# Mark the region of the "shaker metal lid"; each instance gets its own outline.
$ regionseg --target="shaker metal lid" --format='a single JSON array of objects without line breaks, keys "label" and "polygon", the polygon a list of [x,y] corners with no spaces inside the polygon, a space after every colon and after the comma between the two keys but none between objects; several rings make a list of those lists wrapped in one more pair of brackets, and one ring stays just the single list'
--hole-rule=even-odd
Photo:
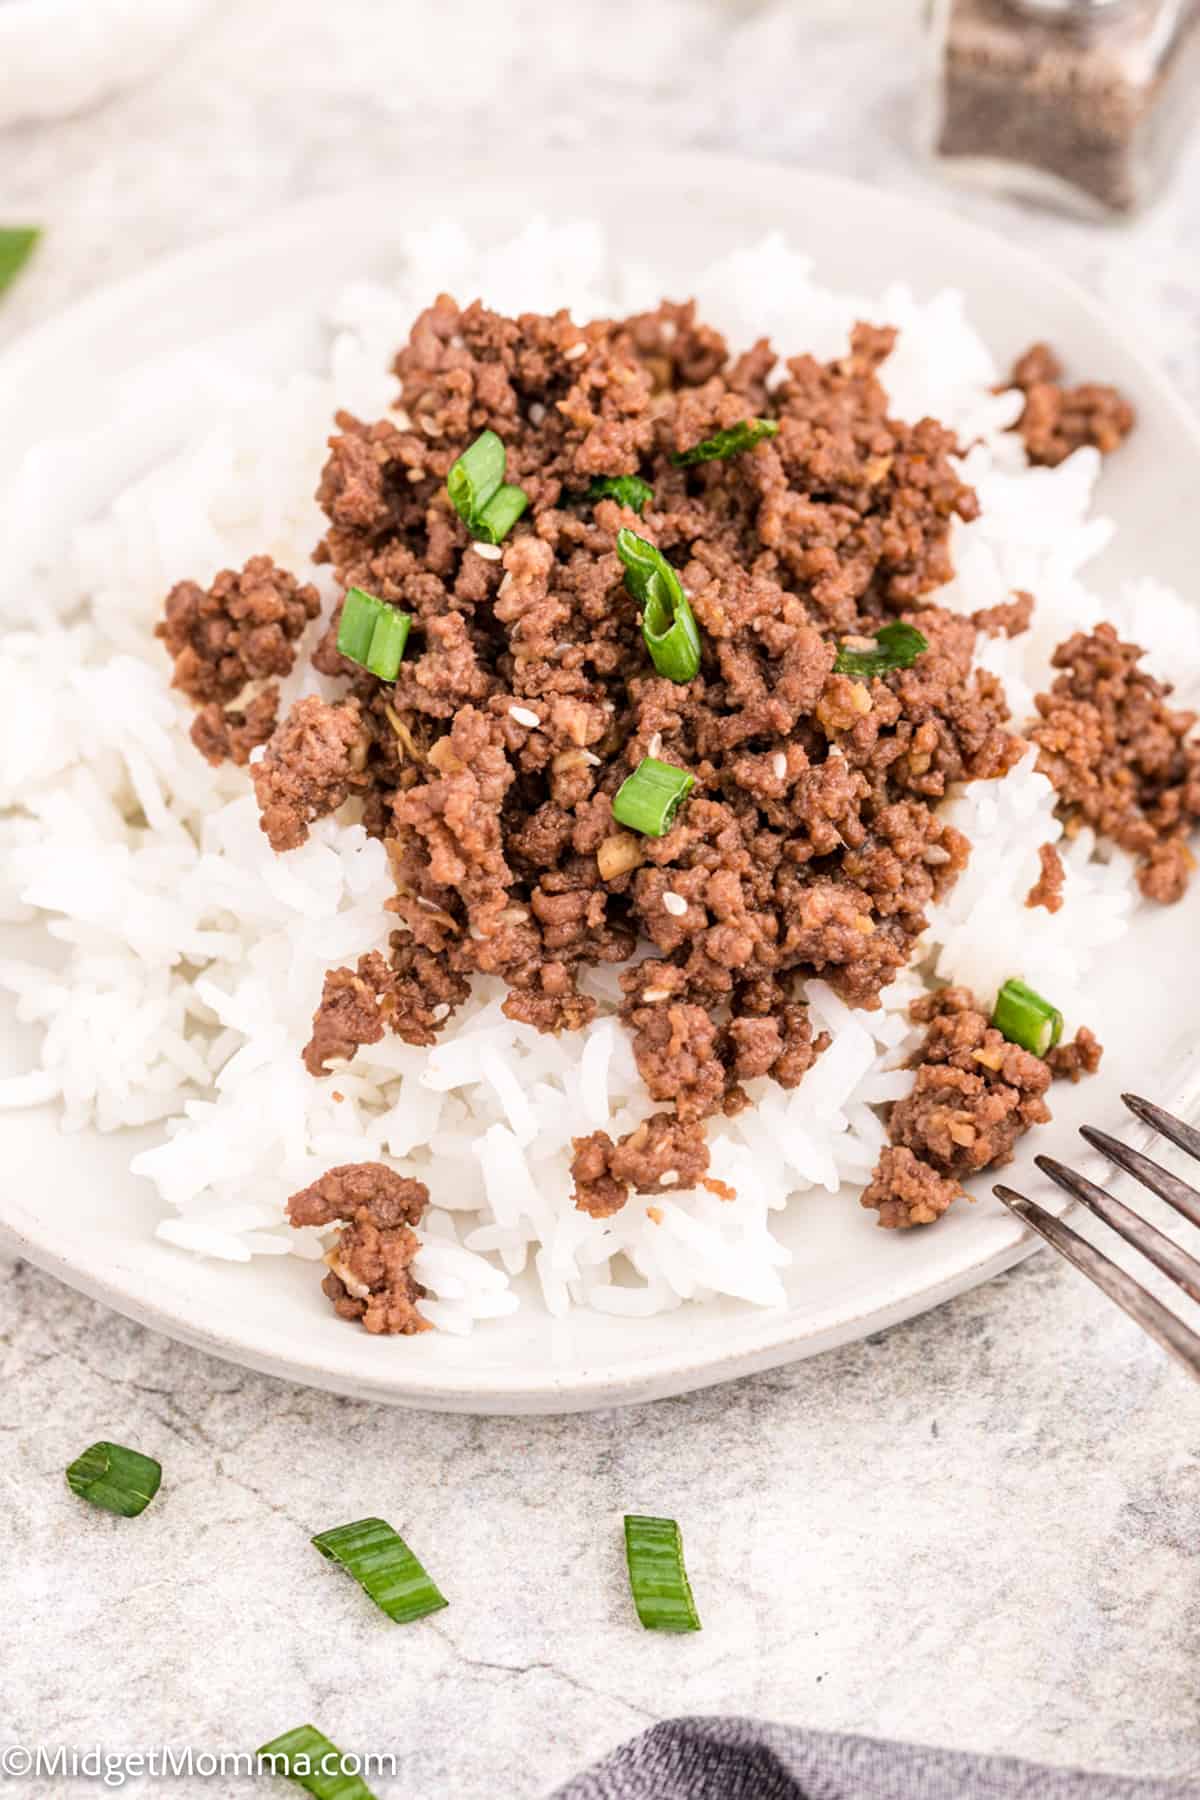
[{"label": "shaker metal lid", "polygon": [[1119,8],[1127,4],[1127,0],[1008,0],[1009,7],[1033,17],[1057,16],[1061,17],[1074,16],[1079,17]]}]

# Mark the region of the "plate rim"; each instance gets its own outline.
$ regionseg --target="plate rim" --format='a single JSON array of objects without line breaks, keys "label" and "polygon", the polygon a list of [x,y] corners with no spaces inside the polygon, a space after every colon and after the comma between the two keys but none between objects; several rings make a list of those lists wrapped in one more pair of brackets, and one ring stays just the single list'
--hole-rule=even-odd
[{"label": "plate rim", "polygon": [[[895,1302],[840,1314],[834,1322],[775,1308],[757,1313],[758,1329],[740,1332],[737,1347],[706,1355],[702,1333],[693,1352],[664,1347],[611,1368],[598,1364],[563,1377],[546,1367],[518,1381],[478,1368],[468,1378],[454,1369],[431,1379],[404,1373],[385,1353],[368,1374],[343,1355],[313,1357],[250,1307],[228,1316],[177,1294],[168,1307],[157,1302],[145,1271],[123,1270],[118,1260],[101,1270],[71,1260],[68,1233],[59,1234],[19,1207],[10,1209],[0,1184],[0,1246],[136,1322],[230,1362],[294,1382],[391,1405],[471,1413],[561,1413],[643,1402],[717,1384],[853,1342],[921,1314],[1015,1266],[1040,1247],[1040,1240],[1011,1217],[995,1221],[1000,1240],[933,1281],[907,1285]],[[773,160],[691,150],[653,152],[658,181],[694,188],[712,181],[730,188],[744,182],[782,181],[848,208],[887,196],[930,227],[951,232],[967,251],[974,243],[993,257],[1001,250],[1017,282],[1027,282],[1055,292],[1135,360],[1141,379],[1200,458],[1200,424],[1160,368],[1128,339],[1115,315],[1073,278],[1035,254],[946,206],[838,175],[792,168]],[[30,363],[52,359],[56,342],[88,331],[100,337],[110,324],[183,281],[299,232],[312,231],[347,206],[397,198],[399,183],[382,180],[369,188],[323,194],[278,208],[261,221],[178,250],[85,297],[17,336],[0,350],[0,392],[9,380],[27,380]],[[454,184],[489,180],[485,158],[438,160],[439,182]],[[546,152],[541,165],[580,179],[595,169],[589,152]]]}]

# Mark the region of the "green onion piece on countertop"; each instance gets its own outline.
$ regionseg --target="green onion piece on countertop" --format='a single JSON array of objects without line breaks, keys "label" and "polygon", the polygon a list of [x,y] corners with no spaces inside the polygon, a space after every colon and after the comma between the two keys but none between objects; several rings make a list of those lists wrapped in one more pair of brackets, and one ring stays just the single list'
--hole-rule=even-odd
[{"label": "green onion piece on countertop", "polygon": [[31,255],[41,235],[40,229],[35,227],[0,227],[0,294],[6,289],[20,272]]},{"label": "green onion piece on countertop", "polygon": [[327,1558],[340,1564],[356,1579],[372,1600],[396,1623],[409,1623],[449,1605],[415,1556],[391,1526],[379,1518],[369,1518],[323,1532],[312,1539],[314,1546]]},{"label": "green onion piece on countertop", "polygon": [[875,649],[860,649],[844,646],[840,647],[833,668],[836,673],[870,680],[893,670],[911,667],[918,656],[928,649],[928,641],[918,629],[901,621],[896,621],[881,628],[875,635]]},{"label": "green onion piece on countertop", "polygon": [[528,506],[528,496],[521,487],[513,484],[503,484],[485,506],[468,520],[468,526],[476,539],[494,545],[501,543]]},{"label": "green onion piece on countertop", "polygon": [[594,480],[587,492],[586,498],[593,501],[607,497],[613,498],[620,504],[634,511],[640,518],[646,505],[653,497],[653,487],[636,475],[623,475],[612,477],[599,477]]},{"label": "green onion piece on countertop", "polygon": [[624,1521],[626,1552],[631,1590],[640,1621],[648,1629],[677,1632],[697,1631],[701,1626],[684,1563],[681,1534],[677,1522],[666,1518],[626,1515]]},{"label": "green onion piece on countertop", "polygon": [[340,654],[384,680],[394,680],[403,656],[412,622],[411,617],[355,586],[346,592],[337,638],[337,648]]},{"label": "green onion piece on countertop", "polygon": [[65,1473],[67,1482],[73,1492],[95,1505],[120,1516],[133,1518],[141,1514],[159,1491],[162,1473],[161,1465],[155,1460],[127,1447],[106,1441],[99,1441],[91,1446],[69,1465]]},{"label": "green onion piece on countertop", "polygon": [[997,996],[991,1023],[1006,1039],[1043,1058],[1060,1042],[1063,1029],[1063,1016],[1057,1009],[1019,979],[1011,978],[1004,983]]},{"label": "green onion piece on countertop", "polygon": [[506,464],[504,443],[495,432],[486,429],[452,465],[447,476],[447,489],[451,500],[463,520],[472,527],[476,515],[485,508],[500,489],[504,481]]},{"label": "green onion piece on countertop", "polygon": [[357,1759],[340,1752],[326,1736],[309,1723],[289,1731],[261,1746],[256,1753],[260,1771],[292,1780],[319,1800],[377,1800],[358,1774],[350,1772]]},{"label": "green onion piece on countertop", "polygon": [[677,767],[647,756],[621,785],[612,802],[612,813],[615,820],[629,829],[648,836],[661,837],[669,830],[681,803],[694,785],[694,776]]},{"label": "green onion piece on countertop", "polygon": [[642,635],[659,674],[681,685],[693,679],[700,669],[702,649],[699,629],[675,569],[655,546],[626,527],[618,532],[616,548],[625,570],[625,586],[642,608]]},{"label": "green onion piece on countertop", "polygon": [[670,459],[675,466],[687,467],[715,460],[725,460],[753,447],[763,440],[775,437],[780,429],[778,421],[769,419],[752,418],[740,422],[735,426],[719,431],[686,451],[674,453]]}]

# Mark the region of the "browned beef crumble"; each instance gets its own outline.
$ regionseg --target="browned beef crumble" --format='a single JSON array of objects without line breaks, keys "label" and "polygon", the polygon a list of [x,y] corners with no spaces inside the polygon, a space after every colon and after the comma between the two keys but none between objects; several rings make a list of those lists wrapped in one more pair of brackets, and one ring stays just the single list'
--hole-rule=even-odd
[{"label": "browned beef crumble", "polygon": [[969,1176],[1010,1162],[1017,1139],[1033,1126],[1052,1117],[1044,1096],[1056,1074],[1075,1079],[1098,1068],[1102,1051],[1093,1034],[1083,1027],[1072,1044],[1059,1047],[1045,1061],[1004,1038],[968,989],[952,986],[919,998],[910,1009],[913,1019],[928,1025],[925,1039],[909,1064],[917,1073],[912,1095],[892,1105],[889,1120],[890,1147],[883,1152],[860,1204],[878,1210],[881,1227],[903,1228],[935,1221],[963,1190],[961,1185]]},{"label": "browned beef crumble", "polygon": [[1054,652],[1053,666],[1062,671],[1048,693],[1036,696],[1038,719],[1029,733],[1041,750],[1038,765],[1056,787],[1069,833],[1085,823],[1139,859],[1138,883],[1147,898],[1168,903],[1181,899],[1195,863],[1186,838],[1200,817],[1200,743],[1191,735],[1197,714],[1167,706],[1171,688],[1137,666],[1144,652],[1137,645],[1121,642],[1113,625],[1101,624],[1091,633],[1076,633]]},{"label": "browned beef crumble", "polygon": [[1052,914],[1060,910],[1063,903],[1062,892],[1065,881],[1065,870],[1057,848],[1048,842],[1039,848],[1040,873],[1038,879],[1030,889],[1025,903],[1028,908],[1043,907]]},{"label": "browned beef crumble", "polygon": [[310,824],[336,810],[352,793],[368,786],[366,770],[369,740],[359,701],[353,697],[332,704],[312,694],[296,701],[269,741],[263,758],[253,767],[253,782],[262,817],[260,821],[273,849],[282,851],[298,847],[307,839]]},{"label": "browned beef crumble", "polygon": [[1054,467],[1078,448],[1091,445],[1106,455],[1116,450],[1133,428],[1137,418],[1132,406],[1116,388],[1102,384],[1088,383],[1069,388],[1062,385],[1063,367],[1054,352],[1044,343],[1037,343],[1015,362],[1008,385],[1023,390],[1026,404],[1016,427],[1023,439],[1031,462]]},{"label": "browned beef crumble", "polygon": [[[633,1143],[580,1149],[578,1201],[602,1212],[674,1168],[687,1183],[707,1167],[701,1121],[746,1103],[745,1082],[766,1077],[794,1086],[819,1050],[792,984],[821,972],[854,1004],[874,1005],[966,859],[966,842],[931,810],[952,781],[1003,774],[1019,754],[999,682],[971,669],[972,622],[919,602],[950,574],[948,524],[978,509],[948,460],[955,441],[935,421],[892,421],[876,371],[895,334],[861,325],[836,363],[794,358],[768,395],[775,356],[765,342],[737,360],[688,305],[579,328],[567,316],[506,318],[442,298],[419,319],[395,366],[402,385],[396,416],[371,425],[341,414],[318,495],[330,523],[320,551],[344,587],[356,583],[414,616],[409,648],[395,684],[380,684],[337,655],[335,619],[314,657],[320,670],[348,681],[349,699],[281,726],[254,774],[267,831],[280,848],[301,841],[310,821],[362,786],[367,827],[387,840],[397,886],[391,969],[331,971],[305,1055],[315,1072],[386,1026],[428,1044],[481,971],[505,979],[508,1015],[542,1030],[578,1029],[595,1013],[577,978],[590,962],[625,962],[644,935],[658,955],[625,977],[623,1011],[650,1094],[666,1108]],[[621,525],[635,527],[676,563],[702,631],[705,663],[687,687],[656,675],[614,545]],[[485,427],[497,430],[531,506],[496,557],[482,553],[449,503],[444,480],[454,460]],[[694,773],[695,791],[664,838],[638,837],[613,822],[611,798],[626,775],[651,752]],[[913,668],[867,684],[832,672],[839,638],[872,633],[895,614],[917,617],[931,647]],[[682,470],[669,456],[752,413],[779,419],[779,437],[731,461]],[[610,499],[583,499],[594,476],[636,472],[654,487],[642,521]],[[336,714],[356,703],[361,736]]]},{"label": "browned beef crumble", "polygon": [[430,1328],[415,1307],[425,1291],[411,1274],[410,1266],[421,1245],[414,1231],[429,1203],[429,1191],[423,1183],[400,1176],[381,1163],[335,1166],[311,1186],[292,1195],[287,1202],[288,1219],[294,1227],[340,1225],[334,1246],[326,1258],[330,1270],[321,1286],[341,1318],[360,1321],[370,1333],[412,1335]]},{"label": "browned beef crumble", "polygon": [[[317,494],[329,523],[316,558],[413,618],[407,653],[394,683],[382,683],[337,653],[337,615],[312,656],[319,671],[346,684],[340,698],[304,697],[266,737],[275,691],[244,697],[246,682],[285,673],[316,595],[261,557],[205,590],[187,582],[172,591],[163,628],[181,686],[205,707],[196,727],[204,753],[245,759],[265,741],[252,773],[266,835],[280,852],[303,844],[312,823],[355,797],[367,829],[385,842],[396,886],[389,950],[328,973],[303,1059],[322,1076],[388,1031],[430,1045],[480,973],[503,978],[506,1014],[543,1032],[579,1029],[596,1011],[577,981],[590,964],[628,962],[641,938],[655,955],[622,973],[622,1012],[656,1113],[617,1143],[601,1131],[575,1141],[576,1204],[601,1217],[640,1194],[708,1184],[705,1119],[749,1103],[746,1083],[769,1079],[793,1088],[825,1047],[796,992],[802,978],[821,974],[851,1005],[875,1007],[967,859],[968,842],[933,810],[953,782],[1002,776],[1021,755],[999,679],[971,666],[976,630],[1023,630],[1034,602],[1024,593],[972,620],[925,603],[951,575],[950,525],[979,511],[951,461],[956,440],[935,420],[895,421],[876,373],[896,334],[859,324],[843,358],[779,360],[765,339],[736,359],[688,303],[579,327],[564,313],[511,319],[443,296],[419,318],[394,364],[401,391],[391,417],[371,423],[341,413]],[[959,1175],[1003,1155],[1040,1108],[1049,1068],[1007,1045],[994,1069],[961,1049],[973,1028],[942,999],[915,1097],[895,1109],[893,1147],[872,1184],[887,1223],[913,1223],[943,1211]],[[377,1330],[414,1329],[411,1224],[374,1191],[385,1170],[369,1164],[350,1208],[342,1169],[289,1203],[295,1223],[348,1219],[327,1287],[339,1308]],[[678,570],[703,636],[701,672],[681,686],[654,671],[614,545],[622,525],[651,540]],[[485,427],[497,431],[530,507],[499,549],[474,542],[445,491],[450,466]],[[626,831],[612,817],[613,794],[647,754],[689,770],[696,785],[667,834],[658,839]],[[929,643],[912,667],[865,682],[833,671],[841,640],[867,640],[894,616],[915,622]],[[777,420],[778,435],[727,461],[678,468],[671,455],[753,415]],[[1093,436],[1111,428],[1080,392],[1062,398],[1042,449],[1055,450],[1085,420]],[[586,492],[594,477],[637,473],[653,488],[643,516]]]},{"label": "browned beef crumble", "polygon": [[1014,637],[1029,629],[1035,607],[1035,597],[1026,590],[1013,590],[1011,601],[976,611],[971,617],[975,627],[990,636]]},{"label": "browned beef crumble", "polygon": [[239,572],[223,570],[207,589],[190,580],[176,584],[165,602],[165,616],[155,629],[174,661],[173,684],[202,707],[192,727],[193,742],[213,764],[228,758],[244,764],[253,748],[267,740],[275,728],[279,689],[273,682],[239,707],[229,707],[252,682],[286,676],[294,665],[297,641],[321,609],[317,590],[277,567],[269,556],[254,556]]}]

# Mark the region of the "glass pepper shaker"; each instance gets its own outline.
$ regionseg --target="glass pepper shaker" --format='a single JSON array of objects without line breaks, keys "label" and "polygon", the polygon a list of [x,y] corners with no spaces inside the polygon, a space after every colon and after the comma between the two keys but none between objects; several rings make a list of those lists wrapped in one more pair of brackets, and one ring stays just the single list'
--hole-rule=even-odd
[{"label": "glass pepper shaker", "polygon": [[1129,216],[1153,199],[1164,185],[1191,124],[1200,116],[1200,0],[930,0],[927,11],[933,50],[932,106],[926,121],[927,143],[942,170],[958,178],[1046,203],[1092,218]]}]

